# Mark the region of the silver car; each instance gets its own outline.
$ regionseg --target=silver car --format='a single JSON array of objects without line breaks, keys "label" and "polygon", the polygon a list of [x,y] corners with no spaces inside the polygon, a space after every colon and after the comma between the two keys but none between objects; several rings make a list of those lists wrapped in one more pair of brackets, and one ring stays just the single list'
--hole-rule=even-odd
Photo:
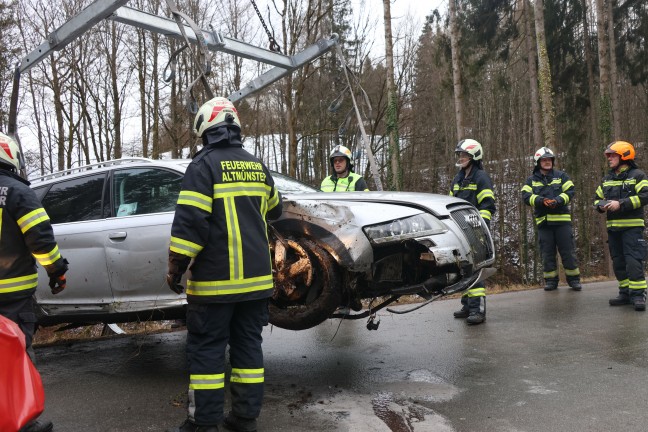
[{"label": "silver car", "polygon": [[[430,301],[447,294],[464,290],[493,274],[494,253],[492,239],[478,211],[466,201],[442,195],[401,192],[368,192],[324,193],[281,174],[272,173],[284,200],[284,213],[280,219],[269,224],[269,236],[274,263],[275,289],[270,308],[270,322],[280,327],[299,330],[312,327],[329,318],[357,319],[369,317],[368,328],[378,328],[372,318],[376,312],[406,295],[417,295]],[[89,165],[35,179],[32,186],[50,217],[62,255],[69,260],[68,288],[54,297],[49,291],[45,271],[40,269],[37,297],[40,324],[115,322],[183,317],[186,299],[170,291],[165,284],[170,230],[182,178],[190,160],[157,160],[130,158]]]}]

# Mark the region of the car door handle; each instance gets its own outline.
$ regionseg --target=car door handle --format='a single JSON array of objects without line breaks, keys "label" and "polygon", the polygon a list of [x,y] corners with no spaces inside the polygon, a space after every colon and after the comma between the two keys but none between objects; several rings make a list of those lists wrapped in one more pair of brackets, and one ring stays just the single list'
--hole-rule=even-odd
[{"label": "car door handle", "polygon": [[127,235],[127,233],[125,232],[114,232],[109,234],[109,239],[114,240],[122,240],[126,239]]}]

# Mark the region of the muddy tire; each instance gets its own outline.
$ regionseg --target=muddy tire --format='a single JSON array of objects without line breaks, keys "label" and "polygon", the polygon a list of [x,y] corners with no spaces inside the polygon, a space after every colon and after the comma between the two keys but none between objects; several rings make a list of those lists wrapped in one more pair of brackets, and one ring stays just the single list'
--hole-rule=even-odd
[{"label": "muddy tire", "polygon": [[277,297],[272,298],[269,305],[270,323],[278,327],[291,330],[302,330],[314,327],[327,319],[336,309],[340,305],[341,299],[340,277],[336,262],[325,250],[313,242],[305,239],[301,239],[297,242],[303,247],[311,261],[313,268],[313,279],[308,291],[308,300],[300,304],[293,304]]}]

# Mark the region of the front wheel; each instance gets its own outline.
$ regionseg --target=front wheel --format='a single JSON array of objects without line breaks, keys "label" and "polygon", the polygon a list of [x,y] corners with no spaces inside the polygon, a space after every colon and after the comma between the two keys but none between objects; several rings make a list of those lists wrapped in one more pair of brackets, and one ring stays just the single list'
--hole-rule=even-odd
[{"label": "front wheel", "polygon": [[269,305],[270,323],[279,327],[292,330],[301,330],[313,327],[326,320],[336,309],[341,301],[340,277],[336,262],[325,250],[315,243],[309,240],[301,239],[297,241],[289,239],[282,239],[275,242],[273,249],[273,261],[275,273],[275,286],[274,293]]}]

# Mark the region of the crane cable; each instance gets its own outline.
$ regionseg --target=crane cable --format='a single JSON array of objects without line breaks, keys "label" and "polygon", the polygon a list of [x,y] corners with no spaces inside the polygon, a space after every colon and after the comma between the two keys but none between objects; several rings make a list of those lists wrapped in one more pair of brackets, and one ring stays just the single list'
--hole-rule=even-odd
[{"label": "crane cable", "polygon": [[[376,160],[371,148],[367,134],[364,127],[364,123],[355,97],[351,81],[349,76],[350,70],[345,60],[341,48],[341,44],[336,44],[336,51],[342,64],[344,73],[347,83],[347,89],[349,89],[357,120],[361,133],[361,140],[368,157],[369,167],[375,183],[376,189],[379,191],[384,191]],[[363,89],[363,93],[367,102],[368,102],[368,97]]]}]

